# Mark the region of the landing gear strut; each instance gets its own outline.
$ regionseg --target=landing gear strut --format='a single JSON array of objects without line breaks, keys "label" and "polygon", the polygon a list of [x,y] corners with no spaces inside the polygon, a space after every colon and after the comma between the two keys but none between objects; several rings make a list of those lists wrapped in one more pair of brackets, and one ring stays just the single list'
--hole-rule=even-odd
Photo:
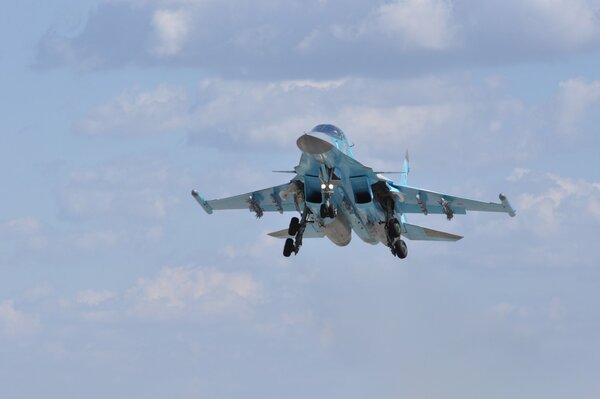
[{"label": "landing gear strut", "polygon": [[296,217],[292,218],[288,230],[288,234],[296,237],[286,239],[283,251],[283,254],[286,258],[290,256],[293,251],[296,255],[298,253],[302,244],[303,235],[307,225],[310,212],[309,208],[305,204],[300,220]]},{"label": "landing gear strut", "polygon": [[385,213],[385,229],[387,241],[387,245],[390,249],[393,255],[401,259],[403,259],[407,257],[408,252],[406,243],[401,238],[402,229],[400,221],[396,218],[395,211],[395,202],[393,197],[390,193],[388,188],[379,186],[374,190],[376,197],[378,200]]}]

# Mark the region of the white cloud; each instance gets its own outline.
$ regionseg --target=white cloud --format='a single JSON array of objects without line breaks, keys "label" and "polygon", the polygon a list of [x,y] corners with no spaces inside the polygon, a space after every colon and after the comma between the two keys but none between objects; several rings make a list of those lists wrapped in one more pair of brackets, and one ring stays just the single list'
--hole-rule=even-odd
[{"label": "white cloud", "polygon": [[[320,78],[353,75],[373,77],[416,75],[446,66],[467,65],[501,65],[560,57],[600,47],[599,0],[491,0],[483,2],[478,0],[400,0],[380,1],[358,0],[349,3],[341,0],[272,1],[250,2],[244,0],[212,1],[113,0],[101,3],[79,35],[73,38],[64,37],[50,30],[40,42],[38,56],[39,65],[74,65],[79,68],[167,64],[200,67],[216,76],[234,76],[238,78],[283,76],[287,78],[302,77]],[[98,38],[95,30],[97,26],[111,26],[118,25]]]},{"label": "white cloud", "polygon": [[[395,80],[375,80],[350,77],[336,80],[297,80],[249,81],[206,79],[199,83],[197,91],[187,90],[182,87],[168,86],[181,95],[171,97],[156,111],[152,102],[129,101],[129,113],[111,105],[119,102],[121,95],[94,109],[111,110],[102,114],[92,110],[77,126],[94,126],[93,130],[83,129],[84,133],[95,132],[99,134],[128,136],[135,132],[151,134],[171,134],[173,124],[187,133],[191,144],[224,148],[250,148],[295,150],[294,142],[299,135],[320,123],[332,123],[340,126],[355,144],[356,155],[377,154],[376,160],[363,158],[364,162],[380,162],[380,157],[393,155],[410,148],[411,152],[426,151],[438,157],[456,160],[453,154],[465,151],[464,143],[468,142],[479,151],[470,155],[482,163],[506,162],[512,158],[526,159],[539,150],[540,142],[531,140],[531,133],[527,131],[532,122],[533,110],[518,100],[498,91],[497,87],[480,86],[459,76],[452,75],[444,78],[430,78]],[[109,206],[115,199],[97,196],[97,207]],[[146,127],[153,119],[159,117],[165,122]],[[146,97],[146,91],[137,90],[133,98]],[[502,121],[498,127],[490,129],[490,121]],[[149,97],[158,90],[149,89]]]},{"label": "white cloud", "polygon": [[508,303],[500,303],[490,308],[490,313],[497,318],[502,320],[511,317],[525,318],[529,316],[530,311],[527,307],[523,306],[518,306]]},{"label": "white cloud", "polygon": [[600,81],[593,81],[589,82],[581,78],[575,78],[564,81],[559,84],[559,90],[558,97],[560,114],[559,117],[559,123],[562,133],[579,135],[581,132],[576,131],[581,128],[581,123],[586,116],[593,110],[593,114],[597,115],[600,111]]},{"label": "white cloud", "polygon": [[514,168],[510,175],[507,178],[508,181],[518,181],[524,178],[528,175],[529,175],[531,171],[529,169],[525,168]]},{"label": "white cloud", "polygon": [[[533,17],[529,27],[531,34],[535,34],[542,38],[542,35],[549,37],[557,44],[564,48],[580,47],[598,39],[600,32],[600,22],[598,18],[598,11],[600,6],[600,2],[593,0],[532,0],[528,2],[522,2],[523,11],[525,15]],[[537,34],[533,31],[538,30]]]},{"label": "white cloud", "polygon": [[157,36],[157,42],[153,49],[154,53],[161,57],[176,55],[181,51],[192,30],[191,22],[185,9],[172,10],[159,9],[154,11],[152,23]]},{"label": "white cloud", "polygon": [[559,321],[563,319],[567,316],[567,308],[563,303],[560,298],[553,298],[550,302],[546,307],[546,313],[548,318],[553,321]]},{"label": "white cloud", "polygon": [[535,216],[535,221],[531,221],[526,225],[538,234],[543,235],[553,235],[563,228],[566,221],[575,219],[588,220],[590,213],[599,222],[594,206],[600,199],[600,182],[589,182],[582,179],[574,179],[548,174],[545,180],[551,183],[545,192],[537,194],[526,193],[521,195],[518,200],[518,207],[523,211],[524,215],[530,215]]},{"label": "white cloud", "polygon": [[315,29],[312,31],[304,37],[302,39],[296,46],[295,49],[300,52],[308,52],[315,44],[318,41],[320,33],[319,29]]},{"label": "white cloud", "polygon": [[243,311],[249,305],[255,304],[262,298],[262,291],[259,283],[254,280],[249,274],[237,272],[224,272],[211,268],[200,268],[168,267],[162,269],[154,278],[146,279],[140,279],[135,286],[129,292],[129,296],[134,304],[134,313],[140,317],[154,319],[164,319],[177,318],[194,319],[209,315],[219,315]]},{"label": "white cloud", "polygon": [[103,303],[117,298],[117,294],[111,291],[107,290],[93,291],[95,290],[87,290],[80,292],[77,296],[76,302],[90,307],[94,307],[99,305]]},{"label": "white cloud", "polygon": [[457,30],[453,16],[452,4],[450,0],[397,0],[380,5],[374,12],[373,20],[369,19],[364,25],[363,30],[375,26],[399,42],[402,47],[411,48],[421,48],[435,50],[441,50],[453,47],[457,42]]},{"label": "white cloud", "polygon": [[[341,126],[354,139],[387,149],[396,144],[404,144],[408,138],[420,141],[456,128],[459,121],[471,115],[470,99],[464,99],[465,87],[451,84],[443,80],[385,81],[354,79],[349,78],[338,80],[288,80],[265,82],[232,81],[208,79],[200,82],[197,95],[188,95],[184,88],[162,85],[156,90],[129,92],[95,108],[75,126],[84,134],[124,135],[167,133],[176,128],[189,131],[193,139],[206,143],[225,146],[238,145],[252,145],[286,147],[301,133],[319,123],[340,121]],[[98,197],[99,206],[111,200],[108,198]],[[200,100],[193,103],[186,98],[196,97]],[[446,98],[432,99],[427,97],[443,96],[445,92]],[[160,101],[152,100],[160,93]],[[235,109],[235,118],[230,117]]]},{"label": "white cloud", "polygon": [[93,250],[104,247],[110,247],[116,245],[119,241],[120,238],[118,233],[113,231],[108,230],[106,231],[89,231],[81,233],[76,236],[73,241],[74,246],[81,249],[86,250]]},{"label": "white cloud", "polygon": [[[525,164],[542,153],[559,152],[564,146],[559,129],[560,109],[582,109],[568,104],[581,104],[575,100],[563,101],[557,110],[556,98],[585,98],[585,109],[591,110],[596,98],[595,84],[580,85],[571,81],[563,82],[556,93],[532,105],[508,94],[499,84],[480,84],[455,75],[445,77],[397,80],[374,80],[349,77],[335,80],[298,80],[250,81],[211,79],[201,80],[196,91],[182,87],[164,84],[149,90],[130,90],[95,108],[77,124],[84,134],[124,135],[169,134],[175,130],[186,131],[191,144],[224,148],[250,148],[295,150],[294,140],[317,123],[333,123],[340,126],[356,145],[355,152],[364,161],[377,168],[397,168],[397,164],[383,164],[382,158],[391,158],[408,147],[412,153],[427,152],[440,161],[477,163],[481,165],[501,164],[508,169],[515,163]],[[596,136],[591,121],[595,113],[587,111],[582,117],[586,124],[577,137],[569,137],[569,145],[573,146],[586,140],[594,142]],[[114,193],[98,192],[94,197],[94,207],[98,210],[113,208],[115,202]],[[168,209],[168,202],[158,199],[152,204],[148,202],[148,211],[163,216]],[[70,199],[73,210],[90,202],[79,203],[80,199],[74,190]],[[515,170],[509,181],[523,180],[525,171]],[[539,119],[540,114],[554,115],[548,119]],[[541,141],[538,136],[543,132],[549,138]],[[478,152],[469,152],[467,148],[477,148]],[[469,157],[456,156],[468,152]],[[585,93],[578,96],[565,93]]]},{"label": "white cloud", "polygon": [[73,218],[84,218],[111,221],[109,229],[98,230],[78,239],[80,246],[94,246],[98,243],[113,244],[119,240],[119,234],[116,230],[121,218],[128,223],[134,218],[142,219],[148,222],[151,218],[155,221],[165,218],[171,206],[177,203],[178,199],[169,191],[169,184],[175,184],[184,177],[180,175],[173,175],[168,165],[163,160],[147,158],[135,158],[124,160],[116,160],[94,167],[71,171],[59,191],[59,205],[63,215]]},{"label": "white cloud", "polygon": [[1,225],[0,226],[0,231],[7,232],[12,234],[31,235],[35,234],[40,232],[41,228],[41,224],[39,220],[33,217],[29,216],[30,217],[17,218],[8,220]]},{"label": "white cloud", "polygon": [[183,88],[167,85],[160,85],[156,89],[148,91],[134,90],[127,90],[104,104],[96,107],[89,111],[85,117],[75,124],[75,130],[88,136],[105,135],[128,135],[132,136],[153,134],[158,132],[173,131],[181,128],[186,125],[186,107],[188,103],[187,94]]},{"label": "white cloud", "polygon": [[38,331],[40,327],[39,322],[34,318],[16,309],[12,300],[5,300],[0,303],[0,334],[9,338],[15,338],[32,335]]}]

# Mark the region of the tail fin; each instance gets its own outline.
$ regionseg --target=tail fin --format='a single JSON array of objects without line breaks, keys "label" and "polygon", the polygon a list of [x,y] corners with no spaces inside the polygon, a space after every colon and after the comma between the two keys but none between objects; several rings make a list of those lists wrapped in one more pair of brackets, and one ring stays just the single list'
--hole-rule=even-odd
[{"label": "tail fin", "polygon": [[407,149],[405,156],[405,160],[404,158],[402,170],[399,182],[400,185],[407,185],[408,179],[408,175],[410,171],[408,150]]}]

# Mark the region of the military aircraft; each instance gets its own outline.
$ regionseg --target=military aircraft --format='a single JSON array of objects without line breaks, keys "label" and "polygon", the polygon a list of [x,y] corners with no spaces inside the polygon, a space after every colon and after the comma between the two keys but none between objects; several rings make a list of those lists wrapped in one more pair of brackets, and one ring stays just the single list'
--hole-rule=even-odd
[{"label": "military aircraft", "polygon": [[383,172],[378,172],[362,164],[353,157],[352,146],[341,129],[331,124],[320,124],[298,138],[296,143],[301,152],[299,164],[291,171],[279,171],[296,174],[288,183],[231,197],[207,201],[194,190],[191,194],[209,215],[215,210],[248,209],[259,218],[266,212],[298,212],[300,217],[292,217],[287,229],[269,233],[273,237],[285,239],[283,253],[285,257],[298,253],[303,243],[303,238],[320,238],[325,236],[338,246],[346,246],[351,242],[352,231],[365,242],[372,244],[382,243],[388,247],[393,255],[401,259],[406,258],[408,251],[403,237],[413,240],[456,241],[464,237],[407,223],[406,215],[413,213],[445,215],[449,221],[457,214],[464,214],[468,211],[502,212],[514,217],[516,213],[504,194],[499,195],[500,203],[487,203],[423,189],[408,185],[409,161],[407,152],[398,182],[385,177]]}]

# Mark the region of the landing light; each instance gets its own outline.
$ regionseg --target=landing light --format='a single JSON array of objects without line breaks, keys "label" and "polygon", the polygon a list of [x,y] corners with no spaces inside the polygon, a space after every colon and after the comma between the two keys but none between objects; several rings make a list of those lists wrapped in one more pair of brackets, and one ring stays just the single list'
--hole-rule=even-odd
[{"label": "landing light", "polygon": [[328,187],[331,191],[332,190],[334,189],[334,185],[331,183],[329,183]]},{"label": "landing light", "polygon": [[324,190],[325,190],[327,186],[326,185],[324,182],[322,185],[321,183],[321,189]]}]

